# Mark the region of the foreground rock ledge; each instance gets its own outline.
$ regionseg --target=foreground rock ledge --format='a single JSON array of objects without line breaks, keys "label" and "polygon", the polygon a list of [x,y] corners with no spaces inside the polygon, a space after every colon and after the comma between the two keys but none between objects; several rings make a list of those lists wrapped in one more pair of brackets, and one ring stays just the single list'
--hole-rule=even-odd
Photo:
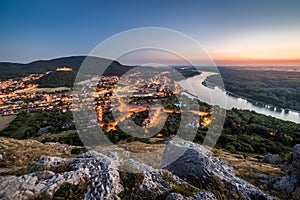
[{"label": "foreground rock ledge", "polygon": [[[49,198],[53,198],[58,190],[65,184],[78,185],[83,182],[88,183],[87,189],[82,196],[83,199],[120,199],[129,184],[122,180],[121,172],[118,169],[121,162],[119,157],[117,152],[113,152],[104,154],[94,151],[90,151],[73,158],[67,159],[56,157],[42,156],[30,170],[31,173],[21,176],[6,176],[0,177],[0,199],[34,199],[40,197]],[[212,200],[216,198],[212,192],[197,188],[196,181],[205,181],[213,177],[216,177],[229,186],[243,199],[273,199],[256,187],[235,176],[233,168],[221,161],[208,150],[202,146],[191,142],[181,141],[180,142],[170,141],[167,145],[164,156],[166,161],[173,158],[169,155],[176,155],[176,152],[184,152],[179,159],[162,169],[155,169],[145,164],[131,159],[122,161],[122,163],[138,171],[142,177],[135,190],[151,194],[151,198],[160,197],[164,197],[169,200],[176,199],[192,200],[201,199]],[[184,187],[190,189],[194,193],[187,195],[181,193],[173,188]]]}]

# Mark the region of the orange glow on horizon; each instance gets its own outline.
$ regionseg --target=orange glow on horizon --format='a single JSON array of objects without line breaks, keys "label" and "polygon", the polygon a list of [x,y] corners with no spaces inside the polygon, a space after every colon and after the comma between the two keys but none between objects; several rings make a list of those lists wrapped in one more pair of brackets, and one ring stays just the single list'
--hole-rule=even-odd
[{"label": "orange glow on horizon", "polygon": [[218,65],[271,65],[286,66],[284,65],[291,66],[300,66],[300,58],[290,58],[292,59],[285,58],[287,59],[281,58],[276,58],[272,59],[268,58],[264,59],[265,58],[251,58],[233,57],[213,57],[214,62]]}]

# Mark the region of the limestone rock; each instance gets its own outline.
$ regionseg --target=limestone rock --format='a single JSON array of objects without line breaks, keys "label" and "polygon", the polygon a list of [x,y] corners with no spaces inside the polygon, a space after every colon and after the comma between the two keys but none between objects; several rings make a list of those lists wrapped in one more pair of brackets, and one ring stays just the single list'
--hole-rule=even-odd
[{"label": "limestone rock", "polygon": [[290,176],[283,176],[282,178],[273,185],[274,189],[287,192],[288,193],[292,193],[296,188],[297,180],[294,178]]},{"label": "limestone rock", "polygon": [[43,170],[47,169],[48,170],[55,171],[59,168],[63,167],[63,166],[68,164],[68,159],[61,158],[57,157],[45,156],[41,156],[39,160],[36,163],[29,171],[31,172],[39,170]]},{"label": "limestone rock", "polygon": [[40,169],[46,167],[55,168],[59,166],[63,163],[69,163],[71,171],[68,171],[60,173],[56,173],[49,171],[38,171],[18,177],[14,176],[5,176],[0,178],[0,199],[31,199],[43,195],[48,196],[50,199],[54,194],[62,185],[66,183],[74,185],[78,185],[82,181],[89,179],[93,180],[85,196],[86,199],[90,199],[93,197],[98,197],[110,199],[119,199],[117,195],[122,191],[122,187],[119,182],[119,173],[118,173],[115,160],[103,154],[95,152],[89,152],[72,159],[63,159],[55,157],[47,157],[43,156],[32,169]]},{"label": "limestone rock", "polygon": [[293,147],[292,156],[293,154],[293,159],[290,170],[291,172],[291,176],[292,176],[300,182],[300,144],[298,144]]},{"label": "limestone rock", "polygon": [[269,153],[265,155],[263,159],[264,162],[271,164],[278,164],[283,161],[282,160],[282,159],[276,155],[274,155],[270,153]]},{"label": "limestone rock", "polygon": [[291,156],[292,156],[292,160],[291,164],[287,167],[287,171],[286,175],[282,177],[277,181],[274,183],[273,188],[280,191],[290,193],[295,193],[296,190],[299,190],[300,180],[300,144],[298,144],[294,146],[293,149]]},{"label": "limestone rock", "polygon": [[31,172],[22,176],[4,176],[0,177],[0,199],[32,199],[43,196],[53,198],[57,191],[65,184],[79,185],[80,183],[88,181],[88,187],[86,191],[83,195],[83,199],[108,199],[119,200],[122,192],[127,189],[121,179],[119,171],[122,170],[131,171],[133,173],[138,172],[143,174],[143,178],[136,187],[141,193],[146,192],[154,196],[166,195],[168,200],[177,199],[187,200],[200,199],[205,199],[209,200],[216,199],[212,193],[208,191],[197,192],[188,197],[178,193],[170,193],[174,187],[179,184],[185,184],[191,186],[188,181],[192,178],[204,180],[216,176],[228,185],[235,189],[242,198],[247,199],[272,199],[270,197],[254,186],[235,176],[233,167],[221,161],[208,150],[202,146],[191,142],[182,141],[176,142],[171,140],[167,145],[164,160],[168,162],[180,155],[180,158],[163,169],[156,169],[150,166],[131,159],[127,159],[121,160],[118,153],[114,151],[105,154],[94,151],[89,151],[72,158],[65,158],[42,156],[31,169]]},{"label": "limestone rock", "polygon": [[178,142],[170,141],[166,147],[166,151],[184,152],[177,160],[165,168],[181,178],[188,181],[192,179],[195,180],[204,180],[211,177],[216,176],[226,183],[230,185],[235,188],[240,195],[246,199],[273,199],[258,188],[236,176],[232,167],[225,163],[219,160],[219,158],[212,155],[207,149],[200,145],[191,142],[183,141]]}]

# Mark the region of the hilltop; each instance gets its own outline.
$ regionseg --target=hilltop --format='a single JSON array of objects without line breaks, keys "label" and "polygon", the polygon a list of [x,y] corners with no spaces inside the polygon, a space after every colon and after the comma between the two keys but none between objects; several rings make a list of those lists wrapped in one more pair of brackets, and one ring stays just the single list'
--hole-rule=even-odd
[{"label": "hilltop", "polygon": [[[279,165],[269,164],[254,158],[244,158],[240,155],[232,154],[218,150],[217,155],[201,145],[186,141],[170,141],[165,147],[164,156],[172,156],[174,151],[186,151],[174,162],[161,169],[156,169],[144,163],[124,156],[134,152],[125,149],[121,146],[109,148],[101,153],[94,151],[85,152],[75,146],[64,145],[57,143],[44,144],[33,140],[19,140],[4,138],[0,138],[1,156],[1,166],[2,176],[0,176],[0,197],[4,199],[18,198],[35,199],[89,199],[97,197],[101,199],[166,199],[171,200],[180,199],[189,200],[204,199],[208,200],[219,199],[274,199],[270,196],[276,196],[280,198],[298,199],[299,195],[299,166],[300,144],[294,147],[286,164]],[[143,148],[148,148],[140,143],[129,143],[130,146],[134,145],[143,152]],[[32,154],[33,151],[38,153]]]},{"label": "hilltop", "polygon": [[105,75],[121,75],[129,70],[131,67],[123,65],[118,62],[103,58],[83,56],[73,56],[69,57],[56,58],[49,60],[41,60],[32,62],[26,64],[20,63],[0,62],[0,69],[1,73],[0,75],[0,79],[4,79],[17,77],[35,73],[44,73],[48,71],[55,71],[59,67],[66,67],[70,68],[74,71],[77,72],[84,61],[85,61],[86,67],[88,73],[93,73],[94,68],[98,66],[100,67],[105,66],[109,66],[109,70],[106,71]]}]

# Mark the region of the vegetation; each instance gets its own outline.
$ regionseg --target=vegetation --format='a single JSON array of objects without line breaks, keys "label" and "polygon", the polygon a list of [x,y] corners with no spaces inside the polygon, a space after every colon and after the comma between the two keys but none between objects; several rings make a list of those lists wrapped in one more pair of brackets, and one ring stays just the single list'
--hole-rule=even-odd
[{"label": "vegetation", "polygon": [[245,156],[238,154],[234,154],[218,149],[216,149],[212,152],[222,160],[228,163],[234,167],[236,174],[244,180],[260,188],[264,191],[268,192],[271,196],[275,196],[281,199],[292,199],[287,194],[277,192],[273,189],[272,182],[266,183],[261,182],[263,176],[271,176],[276,177],[284,175],[284,171],[281,168],[281,166],[266,163],[261,161],[261,156],[257,157],[258,156]]},{"label": "vegetation", "polygon": [[4,79],[20,77],[28,75],[34,73],[44,73],[48,71],[54,71],[58,67],[67,67],[71,68],[76,72],[77,72],[85,59],[88,58],[85,63],[86,69],[87,74],[97,74],[97,69],[93,66],[109,66],[109,70],[106,70],[105,75],[121,75],[128,71],[132,67],[122,65],[116,61],[112,61],[107,59],[94,57],[78,56],[73,56],[69,57],[65,57],[49,60],[45,60],[32,62],[27,64],[0,62],[0,69],[1,73],[0,75],[0,79]]},{"label": "vegetation", "polygon": [[[269,152],[275,154],[281,154],[282,156],[291,151],[291,149],[295,144],[300,143],[299,139],[300,137],[300,125],[292,122],[285,121],[271,117],[256,113],[253,111],[239,110],[237,109],[227,110],[227,114],[222,134],[217,143],[217,148],[222,148],[234,153],[238,152],[251,153],[263,155]],[[206,134],[205,130],[200,129],[195,139],[195,142],[203,143],[202,142]]]},{"label": "vegetation", "polygon": [[49,127],[51,133],[57,133],[63,131],[75,129],[75,126],[73,125],[69,127],[65,127],[64,124],[68,122],[72,122],[73,118],[72,113],[68,111],[64,113],[57,109],[50,111],[40,111],[28,113],[27,112],[19,113],[16,118],[16,119],[11,122],[6,128],[0,131],[0,136],[10,137],[18,139],[23,139],[40,136],[37,134],[40,128]]},{"label": "vegetation", "polygon": [[47,194],[43,194],[36,198],[33,199],[36,200],[56,200],[60,199],[71,200],[83,199],[84,198],[84,194],[88,191],[89,186],[91,182],[90,180],[86,179],[82,180],[77,184],[78,185],[67,183],[65,183],[58,188],[58,190],[54,193],[53,197],[50,198]]},{"label": "vegetation", "polygon": [[[300,143],[300,125],[295,123],[281,120],[253,112],[242,110],[233,109],[228,110],[223,129],[218,127],[223,130],[216,147],[228,150],[233,153],[246,153],[264,155],[269,152],[275,154],[279,154],[282,156],[291,151],[291,149],[295,144]],[[63,123],[73,121],[71,112],[62,113],[58,110],[54,111],[42,111],[31,113],[22,113],[18,114],[15,120],[8,126],[0,132],[0,135],[20,139],[30,138],[32,137],[42,142],[58,142],[73,145],[83,145],[76,131],[67,131],[74,129],[74,126],[63,128]],[[116,143],[137,141],[150,144],[149,138],[135,137],[125,133],[117,125],[116,130],[107,131],[105,126],[103,130],[112,143]],[[177,133],[181,122],[181,117],[180,113],[168,113],[168,119],[160,132],[166,139]],[[174,97],[166,99],[162,99],[161,104],[167,109],[177,110],[174,105],[178,100]],[[194,141],[201,144],[207,133],[208,127],[199,127]],[[37,135],[39,128],[51,126],[51,134],[45,135]],[[143,120],[147,115],[147,112],[143,112],[136,116],[135,121],[140,125]],[[190,100],[186,105],[186,109],[193,109],[198,102]],[[206,103],[199,106],[201,111],[209,112],[210,108]],[[108,122],[114,119],[109,112],[105,117],[104,121]],[[188,126],[185,131],[189,131]],[[184,124],[187,122],[182,122]]]},{"label": "vegetation", "polygon": [[153,193],[140,190],[139,185],[142,184],[144,177],[143,173],[132,173],[120,171],[120,175],[121,183],[124,187],[124,189],[119,195],[120,198],[125,200],[138,199],[136,200],[149,199],[155,199],[156,195]]},{"label": "vegetation", "polygon": [[16,117],[15,115],[11,115],[9,116],[4,116],[0,117],[0,131],[7,127]]},{"label": "vegetation", "polygon": [[120,172],[121,183],[124,187],[124,191],[122,191],[119,195],[121,199],[128,200],[136,199],[140,200],[145,199],[149,199],[164,200],[171,193],[177,193],[181,194],[185,196],[191,196],[195,193],[199,191],[197,188],[187,183],[177,184],[175,180],[168,174],[170,172],[164,171],[163,174],[163,178],[168,182],[172,184],[172,186],[170,190],[162,194],[158,194],[153,191],[142,191],[139,187],[139,185],[141,185],[144,178],[144,174],[142,173],[132,173],[121,171]]},{"label": "vegetation", "polygon": [[82,180],[78,185],[75,185],[67,183],[63,184],[54,194],[53,199],[69,199],[67,200],[76,199],[83,199],[84,195],[88,190],[89,184],[90,186],[90,181],[86,180]]},{"label": "vegetation", "polygon": [[[223,67],[220,67],[219,70],[221,74],[224,84],[226,90],[236,95],[248,98],[257,101],[269,104],[283,108],[292,109],[300,111],[300,72],[274,71],[243,70]],[[216,76],[211,76],[206,79],[206,84],[210,83],[209,85],[217,81]]]},{"label": "vegetation", "polygon": [[76,156],[70,152],[75,148],[70,146],[64,145],[46,145],[42,143],[35,140],[19,140],[1,137],[0,138],[0,153],[4,159],[0,159],[0,175],[21,175],[29,172],[28,171],[36,162],[42,155],[62,157],[71,157]]},{"label": "vegetation", "polygon": [[[32,138],[34,139],[44,143],[49,142],[58,142],[62,144],[65,144],[79,146],[83,146],[82,142],[77,132],[78,131],[67,131],[65,132],[57,133],[45,135]],[[85,152],[85,149],[77,149],[79,150],[74,150],[73,149],[72,154],[77,154],[76,151],[80,151]]]},{"label": "vegetation", "polygon": [[50,87],[48,88],[55,87],[53,88],[58,87],[64,86],[69,87],[73,87],[77,73],[73,71],[55,71],[51,73],[50,73],[35,81],[39,86],[40,87]]}]

